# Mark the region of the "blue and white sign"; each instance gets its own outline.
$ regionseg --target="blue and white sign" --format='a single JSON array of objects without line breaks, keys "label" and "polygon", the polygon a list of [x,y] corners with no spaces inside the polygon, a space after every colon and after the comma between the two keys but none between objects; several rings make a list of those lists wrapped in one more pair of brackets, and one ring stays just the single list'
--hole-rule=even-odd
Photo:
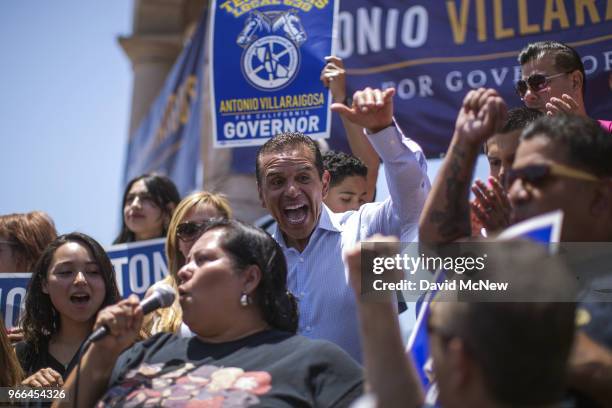
[{"label": "blue and white sign", "polygon": [[17,326],[21,311],[25,304],[26,291],[31,275],[30,273],[0,273],[0,309],[5,326],[5,327],[9,328]]},{"label": "blue and white sign", "polygon": [[[168,269],[165,254],[165,238],[123,244],[114,245],[106,249],[114,269],[119,291],[123,298],[136,293],[141,299],[149,287],[154,283],[162,279],[168,275]],[[0,273],[0,311],[7,328],[18,325],[19,316],[25,305],[25,298],[31,275],[30,273]]]},{"label": "blue and white sign", "polygon": [[276,134],[288,131],[299,131],[315,139],[329,137],[330,125],[329,91],[324,88],[319,78],[321,70],[325,64],[324,57],[333,54],[332,41],[334,17],[337,12],[337,2],[333,0],[267,1],[255,0],[234,1],[230,0],[212,1],[211,12],[211,82],[213,130],[216,136],[214,147],[259,146]]},{"label": "blue and white sign", "polygon": [[114,245],[106,249],[114,268],[120,294],[124,297],[135,294],[142,298],[149,287],[154,283],[162,279],[168,275],[167,261],[165,255],[165,238],[160,238],[152,240],[142,241],[132,243]]},{"label": "blue and white sign", "polygon": [[525,220],[510,227],[503,231],[498,237],[498,239],[503,239],[523,238],[532,240],[544,244],[558,243],[560,241],[563,222],[563,210],[557,210]]}]

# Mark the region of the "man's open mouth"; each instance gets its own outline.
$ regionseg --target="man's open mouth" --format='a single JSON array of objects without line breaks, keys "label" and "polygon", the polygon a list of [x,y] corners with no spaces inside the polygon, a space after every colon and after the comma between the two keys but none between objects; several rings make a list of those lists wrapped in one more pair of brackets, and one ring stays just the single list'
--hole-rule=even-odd
[{"label": "man's open mouth", "polygon": [[303,223],[306,219],[308,214],[308,206],[303,204],[296,204],[294,205],[290,205],[285,207],[283,211],[286,218],[289,224],[293,224],[295,225]]}]

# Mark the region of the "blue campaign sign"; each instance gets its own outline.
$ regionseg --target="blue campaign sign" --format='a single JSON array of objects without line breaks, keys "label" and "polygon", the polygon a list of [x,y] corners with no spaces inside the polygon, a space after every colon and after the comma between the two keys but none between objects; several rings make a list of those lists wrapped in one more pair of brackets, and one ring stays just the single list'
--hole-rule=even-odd
[{"label": "blue campaign sign", "polygon": [[25,302],[25,296],[31,273],[0,273],[0,309],[2,317],[4,321],[5,327],[9,328],[17,326],[20,314]]},{"label": "blue campaign sign", "polygon": [[210,47],[211,51],[211,83],[213,130],[215,137],[215,147],[259,146],[276,134],[287,131],[298,131],[315,138],[329,137],[330,125],[329,92],[323,86],[319,78],[325,56],[333,54],[332,39],[334,16],[337,11],[337,2],[332,0],[245,0],[238,2],[231,0],[212,1]]},{"label": "blue campaign sign", "polygon": [[[142,298],[149,287],[154,283],[162,279],[168,275],[167,261],[165,255],[165,238],[114,245],[105,249],[114,268],[119,291],[124,298],[134,293]],[[27,273],[0,273],[0,312],[4,320],[6,327],[12,327],[17,325],[20,314],[25,304],[25,297],[31,274]]]},{"label": "blue campaign sign", "polygon": [[114,268],[118,286],[120,292],[123,297],[127,297],[132,294],[135,294],[142,298],[149,287],[154,283],[162,279],[169,274],[164,250],[165,246],[165,238],[153,239],[155,240],[142,241],[131,243],[114,245],[106,249]]}]

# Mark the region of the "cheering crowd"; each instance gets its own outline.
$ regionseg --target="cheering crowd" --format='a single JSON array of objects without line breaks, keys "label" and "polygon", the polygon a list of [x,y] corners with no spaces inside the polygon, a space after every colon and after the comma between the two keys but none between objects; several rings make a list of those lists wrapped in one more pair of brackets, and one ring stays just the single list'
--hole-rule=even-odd
[{"label": "cheering crowd", "polygon": [[[54,402],[58,406],[218,406],[493,407],[612,406],[612,275],[609,271],[610,250],[595,251],[597,263],[590,258],[574,265],[533,242],[519,240],[487,248],[488,264],[480,279],[512,279],[514,293],[538,296],[525,302],[433,302],[426,319],[431,364],[426,388],[400,334],[398,313],[415,313],[392,291],[373,302],[362,295],[364,259],[395,252],[398,240],[442,247],[458,241],[475,243],[490,240],[513,224],[556,210],[564,211],[560,242],[589,244],[612,242],[612,121],[589,119],[584,104],[586,77],[580,57],[572,48],[554,41],[526,45],[518,57],[523,75],[515,87],[525,106],[510,108],[494,89],[470,90],[460,107],[446,156],[432,186],[427,175],[427,161],[419,145],[393,120],[393,89],[363,89],[347,99],[344,68],[339,58],[329,56],[320,78],[333,95],[332,111],[341,117],[353,155],[321,151],[320,145],[301,133],[284,133],[271,138],[259,149],[256,159],[256,179],[260,201],[274,219],[266,231],[233,218],[230,201],[213,192],[197,191],[182,199],[172,181],[163,175],[147,174],[128,182],[123,198],[123,223],[115,244],[165,237],[169,276],[149,288],[146,296],[153,296],[160,285],[168,285],[176,295],[173,304],[145,315],[136,295],[121,299],[110,260],[100,244],[84,233],[57,234],[51,218],[42,212],[0,216],[0,272],[32,272],[19,328],[0,328],[0,387],[63,387],[68,397]],[[575,283],[573,270],[587,266],[591,277],[585,294],[570,301],[559,301]],[[383,162],[390,197],[374,203],[379,163]],[[491,167],[488,179],[472,181],[477,158],[483,150]],[[110,334],[95,342],[86,341],[93,331],[104,326]],[[378,246],[361,246],[364,241],[378,242]]]}]

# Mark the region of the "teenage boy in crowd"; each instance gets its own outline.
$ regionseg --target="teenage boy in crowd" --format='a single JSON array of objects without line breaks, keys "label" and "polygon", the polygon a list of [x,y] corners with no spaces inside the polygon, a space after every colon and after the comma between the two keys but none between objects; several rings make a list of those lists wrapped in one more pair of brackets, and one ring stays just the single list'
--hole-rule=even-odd
[{"label": "teenage boy in crowd", "polygon": [[367,202],[371,202],[368,192],[367,177],[368,169],[361,160],[344,152],[328,151],[323,154],[323,161],[324,167],[330,174],[330,185],[329,190],[323,201],[328,206],[330,210],[336,213],[340,213],[353,210],[358,210],[360,206]]},{"label": "teenage boy in crowd", "polygon": [[470,203],[471,209],[472,236],[477,237],[500,231],[506,228],[510,224],[511,206],[507,194],[507,187],[505,181],[508,173],[512,166],[522,130],[529,124],[544,114],[540,111],[524,107],[509,109],[507,119],[500,131],[487,139],[483,146],[489,164],[490,172],[487,184],[477,178],[472,187],[472,191],[476,198]]}]

